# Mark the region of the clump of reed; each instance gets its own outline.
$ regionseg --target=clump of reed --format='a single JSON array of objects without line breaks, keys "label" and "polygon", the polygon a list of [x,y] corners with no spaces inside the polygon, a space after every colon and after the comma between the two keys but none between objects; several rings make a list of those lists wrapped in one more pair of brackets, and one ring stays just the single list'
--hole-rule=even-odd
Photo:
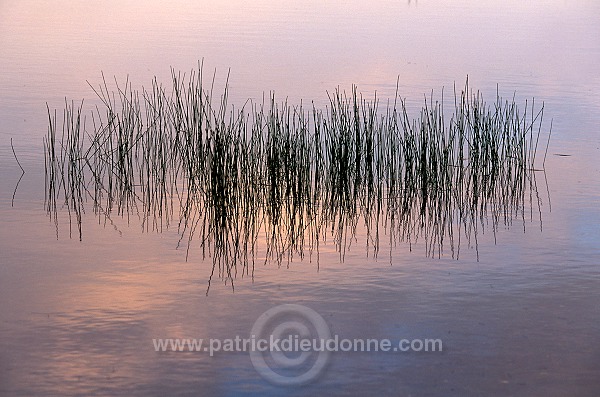
[{"label": "clump of reed", "polygon": [[46,209],[58,227],[58,208],[65,208],[82,239],[82,215],[89,203],[100,222],[113,224],[113,212],[129,222],[132,215],[139,219],[144,230],[161,232],[176,222],[181,244],[188,252],[195,243],[213,259],[213,273],[232,284],[237,275],[253,271],[259,248],[264,247],[263,261],[289,262],[295,257],[318,254],[319,244],[331,237],[342,257],[363,229],[368,250],[377,255],[382,234],[386,234],[392,245],[405,241],[411,246],[421,239],[427,256],[441,256],[449,245],[451,256],[458,258],[462,239],[477,249],[477,236],[489,227],[495,235],[499,226],[521,219],[524,227],[527,207],[533,220],[533,196],[537,196],[534,167],[543,120],[543,105],[537,110],[533,101],[521,110],[514,101],[503,100],[499,94],[491,107],[466,84],[462,90],[454,89],[454,105],[450,119],[445,118],[443,92],[440,100],[426,99],[418,117],[409,117],[405,100],[397,94],[382,110],[378,99],[365,100],[354,86],[349,94],[338,89],[329,94],[329,105],[323,109],[277,102],[273,93],[258,102],[248,100],[240,109],[228,104],[228,83],[218,98],[214,94],[215,74],[209,85],[204,82],[201,66],[187,75],[172,70],[170,90],[154,79],[148,90],[135,91],[129,81],[110,92],[106,81],[94,89],[100,104],[91,112],[92,126],[87,130],[82,104],[65,101],[60,138],[56,111],[48,109],[49,127],[44,143],[46,168]]}]

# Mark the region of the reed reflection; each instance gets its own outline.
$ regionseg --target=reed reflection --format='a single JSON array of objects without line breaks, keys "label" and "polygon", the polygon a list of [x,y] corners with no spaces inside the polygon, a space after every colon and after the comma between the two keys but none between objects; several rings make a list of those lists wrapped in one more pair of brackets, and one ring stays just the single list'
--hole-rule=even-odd
[{"label": "reed reflection", "polygon": [[535,178],[536,164],[545,164],[540,152],[544,107],[530,101],[521,110],[514,101],[504,100],[498,95],[490,106],[466,83],[463,89],[454,88],[454,102],[448,119],[444,96],[426,98],[417,117],[409,118],[404,99],[398,94],[383,105],[379,99],[364,99],[355,86],[349,93],[337,89],[330,94],[326,109],[277,101],[272,93],[258,103],[249,100],[239,109],[229,105],[227,82],[221,94],[215,94],[215,79],[205,83],[201,67],[187,76],[173,69],[171,85],[167,88],[154,79],[149,89],[134,90],[129,80],[111,91],[106,81],[93,89],[102,104],[89,113],[92,123],[86,121],[83,103],[65,102],[62,119],[48,108],[48,134],[44,141],[46,173],[46,208],[59,233],[59,212],[66,210],[70,233],[83,238],[83,213],[90,207],[99,220],[109,225],[114,217],[138,218],[144,231],[161,231],[175,227],[187,252],[195,245],[213,259],[213,276],[232,283],[238,273],[251,274],[257,261],[283,262],[319,253],[319,243],[332,237],[343,261],[345,250],[364,231],[367,249],[377,255],[380,238],[384,232],[393,244],[424,242],[428,256],[441,256],[447,249],[457,259],[462,245],[478,248],[478,235],[488,229],[495,235],[500,225],[510,226],[516,219],[525,227],[526,220],[541,219],[540,201]]}]

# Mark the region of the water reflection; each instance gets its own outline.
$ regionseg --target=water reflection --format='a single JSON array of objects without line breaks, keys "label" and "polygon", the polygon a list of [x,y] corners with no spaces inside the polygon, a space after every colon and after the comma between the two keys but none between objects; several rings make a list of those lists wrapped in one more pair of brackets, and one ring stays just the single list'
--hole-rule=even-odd
[{"label": "water reflection", "polygon": [[83,215],[89,207],[104,225],[114,224],[113,217],[135,218],[147,232],[176,228],[180,235],[179,244],[189,251],[197,243],[203,255],[213,257],[213,275],[232,282],[238,274],[253,274],[256,261],[282,263],[307,256],[319,258],[319,243],[332,238],[342,260],[348,247],[357,241],[357,230],[364,232],[367,252],[377,255],[382,234],[393,243],[424,244],[427,256],[439,256],[447,252],[458,259],[463,245],[474,248],[478,256],[478,236],[487,230],[495,235],[500,225],[510,226],[517,218],[524,229],[526,220],[542,220],[535,171],[543,171],[548,135],[542,132],[544,107],[528,101],[522,110],[512,101],[503,100],[499,95],[491,106],[467,84],[463,89],[454,88],[450,119],[444,97],[427,97],[417,117],[410,118],[403,98],[397,95],[383,104],[376,97],[366,100],[355,86],[349,94],[338,89],[329,94],[329,105],[324,109],[278,102],[272,94],[257,103],[249,100],[241,109],[228,105],[228,84],[217,99],[214,79],[206,84],[201,66],[187,76],[173,70],[170,90],[154,79],[150,89],[134,90],[128,81],[111,91],[106,81],[93,89],[101,103],[86,118],[83,103],[66,102],[62,118],[48,108],[49,127],[45,141],[46,207],[59,235],[59,213],[64,209],[68,218],[69,234],[83,238]]}]

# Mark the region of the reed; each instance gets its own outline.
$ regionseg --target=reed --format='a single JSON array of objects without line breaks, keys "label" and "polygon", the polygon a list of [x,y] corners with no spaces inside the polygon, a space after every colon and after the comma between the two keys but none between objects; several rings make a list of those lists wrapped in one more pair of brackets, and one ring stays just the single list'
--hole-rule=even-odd
[{"label": "reed", "polygon": [[442,257],[448,246],[452,257],[459,258],[461,242],[477,249],[479,235],[489,228],[495,236],[500,225],[510,226],[515,219],[533,219],[533,205],[540,206],[534,170],[543,121],[543,104],[537,109],[533,100],[522,111],[514,101],[497,97],[491,106],[466,83],[463,89],[454,88],[454,105],[449,120],[445,115],[444,92],[439,100],[427,96],[417,117],[409,116],[405,100],[397,94],[382,107],[378,98],[366,101],[355,86],[348,94],[339,88],[328,94],[329,104],[323,109],[277,101],[273,92],[258,103],[248,100],[240,109],[228,104],[228,82],[219,97],[215,96],[215,74],[210,84],[204,84],[202,65],[187,75],[172,70],[170,90],[154,79],[149,89],[134,90],[129,80],[111,92],[105,79],[94,91],[100,103],[91,113],[92,127],[87,131],[81,105],[65,101],[61,138],[57,137],[57,111],[48,109],[49,130],[44,142],[46,181],[46,209],[58,228],[58,201],[67,210],[70,225],[75,225],[82,239],[82,215],[88,202],[101,222],[113,224],[113,212],[123,218],[138,217],[143,230],[160,232],[176,223],[180,241],[187,253],[198,243],[203,255],[213,257],[213,274],[230,283],[239,275],[252,275],[257,258],[282,264],[307,255],[318,260],[319,244],[332,238],[342,258],[364,229],[368,254],[378,255],[382,233],[388,235],[391,246],[404,241],[411,247],[422,240],[426,255]]},{"label": "reed", "polygon": [[15,186],[12,197],[11,202],[11,206],[14,207],[14,201],[16,193],[18,189],[18,187],[22,179],[25,174],[25,171],[20,162],[17,156],[13,145],[13,141],[11,137],[11,147],[14,158],[22,173]]}]

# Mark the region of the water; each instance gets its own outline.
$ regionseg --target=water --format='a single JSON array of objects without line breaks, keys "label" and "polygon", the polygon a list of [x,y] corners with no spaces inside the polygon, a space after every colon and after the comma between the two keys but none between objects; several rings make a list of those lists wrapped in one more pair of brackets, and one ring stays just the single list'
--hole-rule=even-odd
[{"label": "water", "polygon": [[[600,186],[599,79],[596,66],[600,60],[600,7],[594,2],[382,2],[375,5],[362,2],[262,2],[252,3],[175,2],[167,7],[157,2],[129,3],[18,2],[0,5],[0,132],[1,218],[0,303],[0,395],[345,395],[386,394],[411,395],[597,395],[600,389],[597,335],[600,330],[599,289]],[[91,213],[85,218],[83,242],[57,235],[43,208],[44,190],[42,137],[48,128],[45,104],[61,109],[65,98],[94,102],[94,95],[86,81],[97,87],[102,75],[148,87],[153,76],[168,84],[171,68],[189,72],[203,57],[206,71],[217,70],[216,85],[222,88],[229,68],[231,101],[236,104],[274,90],[276,97],[293,103],[314,101],[321,108],[335,87],[350,90],[353,83],[367,96],[393,97],[398,77],[400,93],[414,110],[421,106],[423,95],[462,85],[466,77],[492,103],[497,87],[502,96],[545,101],[545,119],[554,121],[546,165],[547,189],[542,173],[537,178],[542,203],[543,223],[527,221],[525,234],[519,222],[496,235],[485,234],[479,243],[479,262],[473,250],[464,249],[459,260],[426,258],[422,246],[383,247],[377,259],[367,255],[362,241],[353,245],[342,264],[333,244],[323,244],[319,259],[255,266],[254,276],[237,276],[234,289],[215,280],[205,295],[212,264],[193,248],[187,263],[183,250],[176,250],[178,232],[142,233],[138,224],[99,225]],[[222,352],[218,354],[155,352],[152,338],[246,338],[258,316],[273,306],[294,302],[315,309],[341,338],[442,338],[445,350],[440,353],[335,352],[322,376],[303,387],[274,386],[258,375],[247,353]],[[26,172],[11,207],[14,187],[21,174],[10,147],[10,138]]]}]

